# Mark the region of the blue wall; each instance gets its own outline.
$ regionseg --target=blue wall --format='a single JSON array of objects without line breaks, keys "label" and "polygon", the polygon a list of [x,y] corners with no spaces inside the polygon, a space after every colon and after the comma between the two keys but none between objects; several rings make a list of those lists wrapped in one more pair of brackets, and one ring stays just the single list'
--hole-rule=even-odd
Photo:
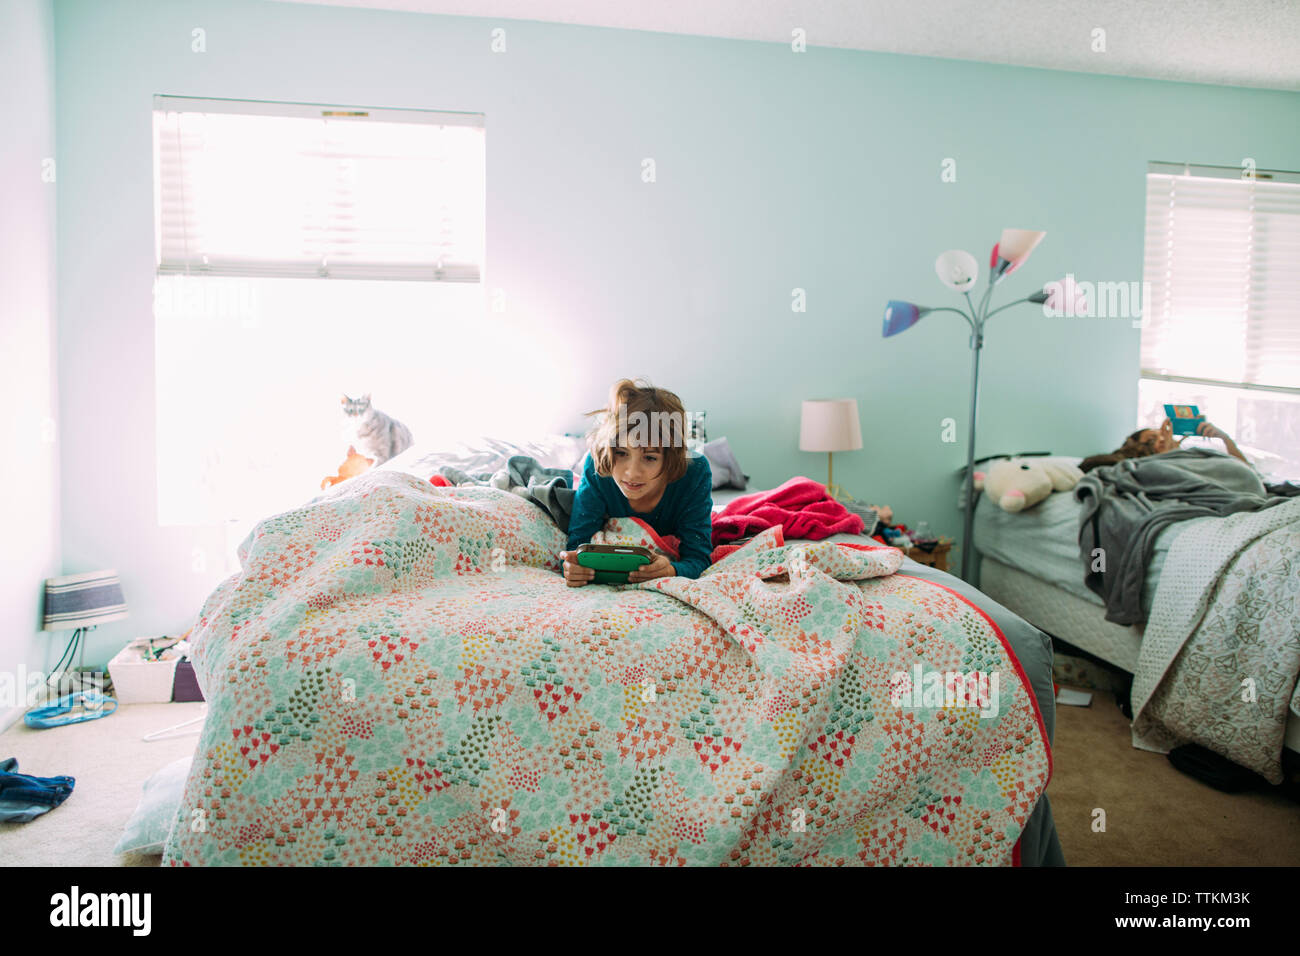
[{"label": "blue wall", "polygon": [[[103,661],[128,637],[185,627],[221,575],[192,573],[189,557],[197,542],[220,540],[215,530],[155,527],[151,99],[154,93],[484,112],[488,136],[487,286],[508,293],[503,328],[542,328],[571,346],[566,359],[517,384],[521,402],[548,402],[556,430],[571,428],[622,375],[647,375],[708,415],[711,436],[727,435],[756,487],[771,487],[798,473],[824,479],[826,457],[796,450],[802,398],[857,396],[866,449],[837,457],[836,479],[858,497],[891,504],[902,520],[957,534],[955,469],[964,461],[965,432],[951,445],[940,441],[943,418],[965,423],[970,372],[965,326],[955,315],[935,315],[895,340],[879,338],[882,308],[890,297],[956,306],[932,269],[938,252],[963,247],[984,264],[1003,226],[1044,229],[1048,236],[1028,263],[1000,287],[995,306],[1069,272],[1091,281],[1141,281],[1146,162],[1153,159],[1300,168],[1300,95],[817,48],[798,55],[783,45],[502,20],[431,16],[246,0],[223,2],[61,0],[56,5],[60,384],[63,425],[62,544],[67,572],[115,565],[133,604],[133,620],[99,629],[89,655]],[[979,453],[1036,449],[1081,455],[1111,448],[1132,426],[1137,394],[1138,334],[1127,319],[1049,319],[1023,305],[992,320],[984,357]],[[639,178],[644,157],[657,161],[657,183]],[[492,29],[505,29],[507,53],[491,52]],[[791,312],[793,289],[807,290],[807,312]],[[946,157],[957,160],[957,182],[940,181]],[[195,27],[206,30],[206,53],[190,51]]]}]

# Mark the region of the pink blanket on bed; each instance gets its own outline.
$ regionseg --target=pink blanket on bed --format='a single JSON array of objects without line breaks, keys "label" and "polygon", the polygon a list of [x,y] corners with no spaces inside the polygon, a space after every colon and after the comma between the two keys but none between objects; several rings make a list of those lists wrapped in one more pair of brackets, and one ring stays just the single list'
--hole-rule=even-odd
[{"label": "pink blanket on bed", "polygon": [[796,476],[775,489],[738,497],[712,518],[712,544],[716,547],[726,542],[755,534],[775,525],[782,526],[785,537],[817,540],[839,533],[860,534],[864,528],[863,519],[829,496],[824,485],[802,476]]}]

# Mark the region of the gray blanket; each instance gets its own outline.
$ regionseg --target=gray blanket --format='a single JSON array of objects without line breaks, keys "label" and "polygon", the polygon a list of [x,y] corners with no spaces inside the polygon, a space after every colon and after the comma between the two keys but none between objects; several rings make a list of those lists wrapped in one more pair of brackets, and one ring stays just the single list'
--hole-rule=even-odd
[{"label": "gray blanket", "polygon": [[1124,626],[1144,621],[1141,603],[1143,585],[1156,537],[1171,523],[1201,516],[1223,516],[1245,511],[1256,511],[1283,503],[1285,498],[1268,496],[1260,477],[1242,461],[1209,449],[1189,448],[1124,461],[1089,472],[1075,488],[1075,497],[1083,503],[1078,534],[1080,553],[1086,569],[1085,584],[1106,602],[1105,619]]},{"label": "gray blanket", "polygon": [[576,490],[571,485],[573,473],[565,469],[543,467],[532,456],[516,455],[509,458],[505,467],[494,473],[482,472],[472,476],[452,466],[443,466],[438,473],[456,485],[470,484],[489,485],[509,491],[532,501],[548,513],[562,531],[567,532]]}]

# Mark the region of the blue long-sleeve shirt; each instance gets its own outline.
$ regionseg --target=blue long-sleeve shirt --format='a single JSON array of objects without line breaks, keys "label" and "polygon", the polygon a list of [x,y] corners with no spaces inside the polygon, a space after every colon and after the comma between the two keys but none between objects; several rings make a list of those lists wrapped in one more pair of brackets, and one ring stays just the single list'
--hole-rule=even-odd
[{"label": "blue long-sleeve shirt", "polygon": [[637,517],[643,519],[660,535],[676,535],[680,542],[680,558],[672,563],[678,576],[696,578],[709,566],[712,549],[712,477],[708,459],[701,455],[688,456],[689,468],[681,478],[667,485],[660,500],[650,512],[635,512],[612,476],[599,476],[592,457],[588,452],[570,518],[566,550],[574,550],[581,544],[588,543],[608,517]]}]

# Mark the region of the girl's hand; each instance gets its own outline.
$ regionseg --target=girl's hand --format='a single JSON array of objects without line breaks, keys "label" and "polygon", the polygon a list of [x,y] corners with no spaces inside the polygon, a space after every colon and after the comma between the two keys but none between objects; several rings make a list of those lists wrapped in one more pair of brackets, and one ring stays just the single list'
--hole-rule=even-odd
[{"label": "girl's hand", "polygon": [[1234,457],[1249,465],[1249,461],[1236,445],[1232,438],[1225,432],[1207,421],[1198,424],[1197,435],[1213,439],[1219,439],[1223,441],[1227,452]]},{"label": "girl's hand", "polygon": [[1166,417],[1161,424],[1156,444],[1156,452],[1161,453],[1167,451],[1172,450],[1178,446],[1184,436],[1175,437],[1173,433],[1171,420]]},{"label": "girl's hand", "polygon": [[676,575],[675,568],[663,554],[656,554],[653,561],[629,572],[628,583],[638,583],[660,577],[670,577]]},{"label": "girl's hand", "polygon": [[591,581],[595,573],[594,569],[585,567],[577,564],[576,559],[577,555],[576,551],[562,551],[559,555],[562,561],[562,569],[566,584],[570,587],[580,587]]},{"label": "girl's hand", "polygon": [[1197,435],[1213,439],[1221,439],[1226,442],[1231,438],[1223,431],[1207,421],[1203,421],[1197,428]]}]

